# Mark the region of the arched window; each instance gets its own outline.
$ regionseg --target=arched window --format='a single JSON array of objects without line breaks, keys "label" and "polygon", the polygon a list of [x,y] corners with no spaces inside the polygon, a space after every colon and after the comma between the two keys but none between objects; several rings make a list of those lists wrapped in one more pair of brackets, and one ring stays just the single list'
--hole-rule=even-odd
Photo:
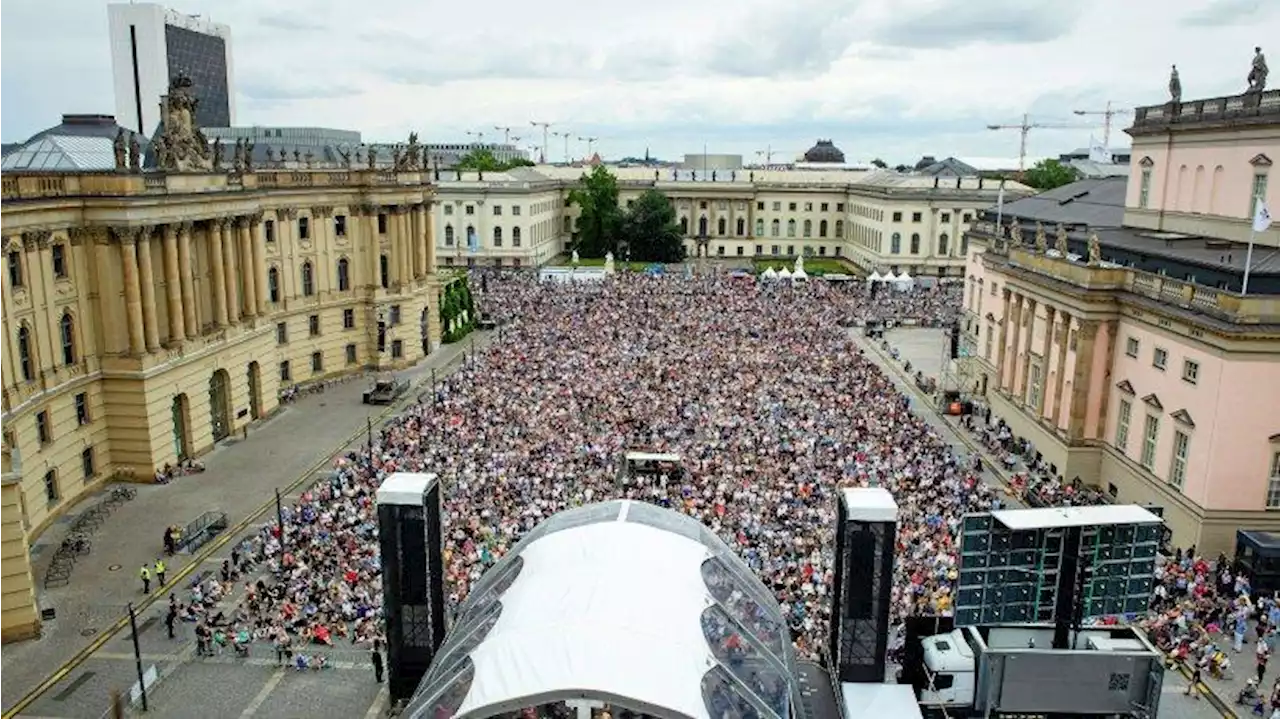
[{"label": "arched window", "polygon": [[744,236],[746,232],[746,223],[745,218],[738,218],[736,225],[736,236]]},{"label": "arched window", "polygon": [[60,334],[62,353],[63,365],[73,365],[76,361],[76,352],[74,330],[74,321],[70,313],[65,313],[60,322]]},{"label": "arched window", "polygon": [[726,218],[722,217],[718,219],[717,227],[718,229],[718,235],[723,236],[727,234],[727,222]]},{"label": "arched window", "polygon": [[834,236],[837,238],[843,238],[844,230],[844,225],[842,220],[836,220],[834,228]]},{"label": "arched window", "polygon": [[32,355],[31,336],[30,330],[25,324],[18,329],[18,348],[21,374],[25,381],[32,381],[35,379],[34,372],[34,364]]},{"label": "arched window", "polygon": [[493,227],[493,247],[502,247],[503,238],[502,227]]},{"label": "arched window", "polygon": [[771,223],[771,236],[775,237],[779,237],[781,233],[781,224],[779,219],[774,219]]},{"label": "arched window", "polygon": [[521,228],[517,226],[512,228],[512,246],[517,248],[521,246],[522,237],[521,236]]},{"label": "arched window", "polygon": [[380,286],[385,289],[389,287],[389,258],[387,254],[384,253],[380,255]]},{"label": "arched window", "polygon": [[445,245],[450,247],[454,246],[455,241],[454,232],[454,228],[450,225],[446,225],[445,230]]},{"label": "arched window", "polygon": [[823,238],[827,237],[828,229],[828,221],[824,219],[820,221],[819,226],[819,237]]},{"label": "arched window", "polygon": [[313,296],[315,290],[314,285],[313,268],[310,262],[304,262],[301,269],[302,292],[304,296]]},{"label": "arched window", "polygon": [[938,249],[938,254],[944,256],[948,254],[949,246],[949,238],[948,234],[944,233],[939,236]]},{"label": "arched window", "polygon": [[901,254],[901,234],[896,232],[891,235],[891,243],[890,250],[891,254]]},{"label": "arched window", "polygon": [[806,219],[803,224],[803,236],[807,238],[812,236],[812,220]]},{"label": "arched window", "polygon": [[689,221],[687,217],[680,217],[680,230],[682,235],[687,235],[689,227]]},{"label": "arched window", "polygon": [[348,291],[350,288],[350,279],[349,262],[347,258],[340,258],[337,264],[337,282],[339,291]]},{"label": "arched window", "polygon": [[268,272],[268,288],[270,301],[274,303],[279,302],[280,298],[280,289],[279,272],[276,267],[271,267]]},{"label": "arched window", "polygon": [[757,218],[755,225],[755,237],[763,237],[765,233],[765,224],[763,219]]},{"label": "arched window", "polygon": [[797,228],[795,219],[789,219],[787,225],[787,237],[795,237]]},{"label": "arched window", "polygon": [[962,234],[960,245],[960,254],[967,257],[968,241],[968,237],[966,234]]},{"label": "arched window", "polygon": [[919,254],[920,250],[920,235],[917,233],[913,233],[911,237],[910,246],[910,254]]}]

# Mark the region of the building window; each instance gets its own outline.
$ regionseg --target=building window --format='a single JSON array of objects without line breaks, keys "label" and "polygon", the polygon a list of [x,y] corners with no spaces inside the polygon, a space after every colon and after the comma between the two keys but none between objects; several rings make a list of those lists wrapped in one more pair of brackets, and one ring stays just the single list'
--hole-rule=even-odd
[{"label": "building window", "polygon": [[1275,451],[1272,455],[1269,480],[1266,501],[1266,509],[1276,509],[1280,508],[1280,451]]},{"label": "building window", "polygon": [[718,219],[717,225],[718,235],[721,236],[725,236],[727,233],[727,219],[723,217]]},{"label": "building window", "polygon": [[397,339],[392,341],[392,359],[398,359],[403,358],[404,354],[403,345],[403,340]]},{"label": "building window", "polygon": [[321,328],[320,321],[320,316],[317,314],[313,314],[308,317],[309,335],[313,337],[319,336]]},{"label": "building window", "polygon": [[968,235],[962,233],[959,252],[961,256],[967,256],[968,242]]},{"label": "building window", "polygon": [[920,223],[922,220],[922,212],[912,212],[912,223]]},{"label": "building window", "polygon": [[1040,403],[1043,388],[1042,377],[1042,369],[1039,362],[1032,362],[1030,368],[1028,398],[1027,397],[1028,405],[1033,408],[1038,408]]},{"label": "building window", "polygon": [[985,340],[984,356],[989,362],[992,357],[993,348],[994,326],[988,323]]},{"label": "building window", "polygon": [[33,361],[30,329],[24,325],[19,328],[17,336],[20,367],[22,376],[25,381],[34,381],[34,365]]},{"label": "building window", "polygon": [[[472,205],[465,205],[465,214],[470,216],[475,214],[475,207]],[[570,205],[565,205],[568,206]]]},{"label": "building window", "polygon": [[771,245],[771,255],[776,256],[780,255],[780,249],[779,245]]},{"label": "building window", "polygon": [[348,291],[350,288],[350,280],[349,261],[345,258],[340,258],[337,264],[337,282],[339,291]]},{"label": "building window", "polygon": [[279,362],[279,377],[281,382],[287,382],[291,380],[290,362],[287,360]]},{"label": "building window", "polygon": [[755,222],[755,236],[760,237],[764,236],[765,232],[765,226],[763,218],[757,218]]},{"label": "building window", "polygon": [[842,220],[836,220],[834,226],[834,238],[843,238],[844,234],[844,224]]},{"label": "building window", "polygon": [[44,476],[44,484],[46,499],[51,505],[59,501],[59,489],[57,479],[56,470],[48,470]]},{"label": "building window", "polygon": [[781,223],[779,219],[773,219],[771,223],[770,229],[770,233],[772,237],[781,237]]},{"label": "building window", "polygon": [[771,206],[772,211],[777,212],[781,211],[782,205],[781,201],[774,201]]},{"label": "building window", "polygon": [[1147,415],[1145,419],[1143,438],[1143,445],[1141,453],[1140,462],[1143,467],[1153,471],[1157,447],[1159,428],[1159,418],[1154,415]]},{"label": "building window", "polygon": [[826,251],[827,249],[825,245],[821,245],[823,246],[819,246],[818,251],[819,256],[824,256],[826,255]]},{"label": "building window", "polygon": [[314,284],[313,269],[310,262],[304,262],[301,269],[302,292],[304,296],[313,296],[315,291]]},{"label": "building window", "polygon": [[448,247],[453,247],[455,239],[454,236],[454,228],[450,225],[446,225],[445,230],[445,245]]},{"label": "building window", "polygon": [[390,273],[389,268],[389,255],[385,254],[380,255],[380,284],[383,289],[387,289],[389,286]]},{"label": "building window", "polygon": [[572,232],[573,225],[572,224],[572,218],[567,216],[563,218],[563,232],[568,233]]},{"label": "building window", "polygon": [[757,201],[756,204],[756,210],[759,211],[764,211],[765,207],[765,203],[762,201]]},{"label": "building window", "polygon": [[[522,246],[522,237],[521,228],[517,226],[512,228],[512,247],[519,248]],[[518,206],[513,208],[513,210],[519,210]]]},{"label": "building window", "polygon": [[276,324],[277,344],[286,344],[288,340],[287,322],[280,322]]},{"label": "building window", "polygon": [[755,250],[754,254],[757,256],[763,255],[763,245],[757,244],[755,246]]},{"label": "building window", "polygon": [[803,237],[807,238],[812,237],[812,220],[806,219],[803,224]]},{"label": "building window", "polygon": [[951,219],[951,213],[947,212],[941,212],[940,215],[940,221],[943,223],[950,223]]},{"label": "building window", "polygon": [[65,279],[68,275],[65,250],[65,245],[61,243],[56,243],[51,246],[51,255],[53,274],[56,279]]},{"label": "building window", "polygon": [[681,217],[679,222],[680,226],[680,231],[682,235],[688,235],[689,221],[687,217]]},{"label": "building window", "polygon": [[493,230],[493,245],[496,249],[502,247],[503,239],[502,227],[495,227]]},{"label": "building window", "polygon": [[797,203],[793,202],[789,202],[788,207],[789,211],[794,212],[797,210]]},{"label": "building window", "polygon": [[81,454],[83,474],[86,481],[96,477],[96,467],[94,447],[86,447]]},{"label": "building window", "polygon": [[811,202],[805,202],[804,206],[804,210],[807,212],[812,212],[813,210],[813,203]]},{"label": "building window", "polygon": [[948,255],[949,247],[949,237],[945,232],[939,236],[938,247],[938,254],[944,256]]},{"label": "building window", "polygon": [[891,235],[890,254],[901,254],[901,234],[896,232]]},{"label": "building window", "polygon": [[378,234],[387,234],[387,215],[382,213],[377,215],[377,230]]},{"label": "building window", "polygon": [[1132,358],[1138,358],[1140,346],[1138,339],[1133,337],[1128,337],[1126,340],[1126,355]]},{"label": "building window", "polygon": [[787,249],[787,256],[795,256],[795,252],[794,245],[788,245],[786,249]]},{"label": "building window", "polygon": [[268,287],[270,302],[277,303],[280,299],[280,291],[279,272],[276,267],[271,267],[268,272]]},{"label": "building window", "polygon": [[356,344],[346,344],[345,353],[346,361],[347,365],[353,365],[357,363],[357,348]]},{"label": "building window", "polygon": [[50,418],[48,410],[42,410],[36,414],[36,425],[38,441],[42,445],[48,445],[52,440]]},{"label": "building window", "polygon": [[513,205],[511,209],[511,214],[514,216],[521,216],[522,210],[521,206],[517,205]]},{"label": "building window", "polygon": [[334,222],[335,236],[340,237],[344,237],[346,234],[347,217],[344,215],[336,215],[334,218]]},{"label": "building window", "polygon": [[401,322],[401,306],[397,304],[398,305],[391,305],[389,309],[389,318],[388,320],[389,326],[398,326]]},{"label": "building window", "polygon": [[264,223],[264,227],[265,243],[271,243],[275,242],[275,220],[266,220]]},{"label": "building window", "polygon": [[1183,487],[1185,481],[1189,451],[1189,436],[1181,431],[1174,431],[1173,449],[1168,480],[1170,484],[1180,489]]},{"label": "building window", "polygon": [[353,329],[355,325],[354,319],[355,317],[355,313],[354,309],[343,309],[343,329]]},{"label": "building window", "polygon": [[311,358],[311,368],[313,373],[321,373],[323,370],[323,352],[317,351],[312,353]]},{"label": "building window", "polygon": [[744,246],[739,245],[736,249],[736,255],[740,257],[744,256],[745,250]]},{"label": "building window", "polygon": [[913,233],[910,240],[910,254],[915,255],[920,253],[920,235],[917,233]]},{"label": "building window", "polygon": [[899,211],[900,212],[892,212],[892,222],[901,222],[903,218],[903,213]]},{"label": "building window", "polygon": [[1165,370],[1167,366],[1168,354],[1166,350],[1162,348],[1156,347],[1153,352],[1152,366],[1161,370]]},{"label": "building window", "polygon": [[820,238],[826,238],[828,233],[828,221],[824,219],[819,222],[819,230],[818,234]]},{"label": "building window", "polygon": [[1248,217],[1251,220],[1255,216],[1259,202],[1265,200],[1268,183],[1268,176],[1262,172],[1254,175],[1252,186],[1252,192],[1249,212]]},{"label": "building window", "polygon": [[20,251],[10,251],[7,255],[8,270],[9,276],[9,285],[11,289],[22,288],[24,283],[24,277],[22,269],[22,257]]},{"label": "building window", "polygon": [[309,218],[305,217],[298,218],[298,229],[299,239],[309,239]]},{"label": "building window", "polygon": [[792,238],[796,237],[796,221],[793,219],[789,219],[787,225],[787,237]]},{"label": "building window", "polygon": [[496,205],[496,203],[493,207],[493,216],[500,216],[504,213],[502,212],[503,208],[501,205]]},{"label": "building window", "polygon": [[1149,205],[1149,199],[1152,176],[1152,172],[1151,168],[1143,168],[1141,172],[1140,188],[1138,202],[1139,209],[1147,209]]},{"label": "building window", "polygon": [[444,215],[449,216],[453,215],[453,205],[449,204],[444,204]]},{"label": "building window", "polygon": [[78,426],[84,426],[90,423],[90,419],[87,394],[82,392],[75,395],[74,400]]},{"label": "building window", "polygon": [[1127,447],[1131,417],[1132,406],[1130,401],[1121,399],[1119,403],[1115,441],[1115,445],[1122,453],[1127,454]]},{"label": "building window", "polygon": [[60,335],[63,364],[68,366],[73,365],[76,361],[76,354],[74,324],[71,314],[67,313],[62,316],[60,323]]},{"label": "building window", "polygon": [[829,210],[829,203],[824,202],[820,204],[820,211],[823,212],[828,212]]},{"label": "building window", "polygon": [[1190,360],[1184,360],[1182,375],[1183,380],[1191,384],[1198,384],[1198,378],[1199,366],[1197,362]]}]

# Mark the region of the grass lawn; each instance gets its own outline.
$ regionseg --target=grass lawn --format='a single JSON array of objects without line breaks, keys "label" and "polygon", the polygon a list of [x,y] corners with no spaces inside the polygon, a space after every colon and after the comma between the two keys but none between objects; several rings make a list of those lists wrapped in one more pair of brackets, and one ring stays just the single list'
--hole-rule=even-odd
[{"label": "grass lawn", "polygon": [[[813,276],[819,276],[827,274],[845,274],[857,276],[859,272],[852,264],[836,258],[816,257],[805,257],[804,262],[804,268],[806,273]],[[753,260],[754,270],[759,273],[770,267],[779,272],[785,266],[789,271],[794,269],[795,258],[757,258]]]},{"label": "grass lawn", "polygon": [[[615,259],[614,265],[617,270],[643,271],[654,263],[636,261],[628,262]],[[592,258],[580,257],[577,265],[583,267],[602,267],[606,264],[604,258]],[[573,266],[572,257],[568,255],[558,255],[547,266],[566,267]]]}]

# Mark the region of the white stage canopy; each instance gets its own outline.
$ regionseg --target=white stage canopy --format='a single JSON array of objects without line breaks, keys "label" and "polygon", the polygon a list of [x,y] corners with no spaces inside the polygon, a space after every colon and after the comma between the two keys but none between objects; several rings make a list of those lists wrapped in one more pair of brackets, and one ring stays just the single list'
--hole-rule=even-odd
[{"label": "white stage canopy", "polygon": [[[788,719],[798,698],[793,650],[775,598],[728,547],[695,519],[655,506],[633,501],[613,501],[561,512],[537,526],[477,583],[404,716],[429,719],[450,715],[479,719],[535,705],[571,699],[595,699],[652,715],[719,719],[727,705],[753,693],[761,716]],[[729,645],[737,646],[739,661],[727,662]],[[764,692],[754,681],[774,688]]]}]

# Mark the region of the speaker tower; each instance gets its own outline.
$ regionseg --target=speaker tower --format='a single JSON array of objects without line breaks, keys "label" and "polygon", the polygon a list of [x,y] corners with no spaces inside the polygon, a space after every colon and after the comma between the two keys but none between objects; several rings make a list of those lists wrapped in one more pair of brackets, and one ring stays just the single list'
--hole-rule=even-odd
[{"label": "speaker tower", "polygon": [[829,642],[832,675],[840,682],[884,683],[885,679],[891,593],[898,509],[892,496],[884,487],[842,489],[838,498],[834,576]]}]

